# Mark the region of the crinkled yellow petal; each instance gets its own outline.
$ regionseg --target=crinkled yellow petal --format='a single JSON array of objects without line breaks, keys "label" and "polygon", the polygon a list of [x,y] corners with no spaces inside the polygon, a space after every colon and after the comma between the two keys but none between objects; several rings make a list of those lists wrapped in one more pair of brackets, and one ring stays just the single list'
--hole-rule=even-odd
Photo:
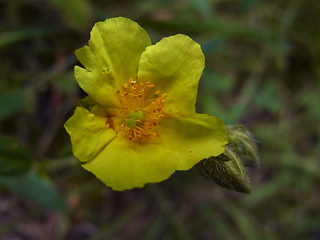
[{"label": "crinkled yellow petal", "polygon": [[192,114],[184,117],[178,116],[169,116],[161,123],[160,136],[144,143],[131,142],[120,135],[106,146],[94,159],[82,165],[83,168],[93,173],[107,185],[111,187],[115,190],[120,190],[131,189],[137,187],[143,187],[146,183],[159,182],[167,178],[176,170],[185,170],[189,169],[202,159],[221,154],[227,141],[226,130],[223,121],[217,118],[198,114]]},{"label": "crinkled yellow petal", "polygon": [[131,142],[130,141],[119,136],[109,144],[92,160],[82,165],[82,167],[96,175],[98,178],[108,186],[112,187],[112,189],[120,191],[139,187],[143,187],[146,183],[159,182],[169,177],[176,170],[176,164],[174,160],[178,156],[166,149],[162,145],[154,144],[139,144]]},{"label": "crinkled yellow petal", "polygon": [[175,170],[187,170],[194,166],[195,164],[204,159],[213,156],[218,156],[223,152],[228,141],[226,128],[223,120],[213,116],[209,116],[205,114],[191,113],[184,114],[176,114],[168,115],[159,125],[159,130],[164,148],[177,152],[177,157],[175,161],[177,165]]},{"label": "crinkled yellow petal", "polygon": [[96,116],[84,108],[80,107],[77,107],[73,115],[64,125],[71,138],[73,150],[74,155],[81,161],[85,162],[95,157],[97,153],[99,153],[103,147],[115,138],[116,134],[113,130],[109,128],[105,118],[101,116]]},{"label": "crinkled yellow petal", "polygon": [[155,84],[156,87],[164,93],[167,93],[167,98],[165,108],[170,111],[174,111],[195,112],[195,104],[197,95],[198,83],[204,68],[205,60],[204,55],[199,44],[194,41],[186,35],[179,34],[174,36],[163,38],[161,41],[154,45],[147,47],[145,51],[141,56],[139,67],[138,77],[139,81],[149,81]]},{"label": "crinkled yellow petal", "polygon": [[139,60],[141,55],[145,48],[151,44],[148,34],[136,23],[127,18],[119,17],[117,18],[110,18],[103,22],[96,23],[91,31],[91,35],[88,46],[84,46],[76,51],[76,56],[85,68],[75,66],[75,77],[82,89],[86,92],[97,102],[104,105],[113,104],[115,93],[120,84],[126,82],[131,78],[136,78],[138,69]]}]

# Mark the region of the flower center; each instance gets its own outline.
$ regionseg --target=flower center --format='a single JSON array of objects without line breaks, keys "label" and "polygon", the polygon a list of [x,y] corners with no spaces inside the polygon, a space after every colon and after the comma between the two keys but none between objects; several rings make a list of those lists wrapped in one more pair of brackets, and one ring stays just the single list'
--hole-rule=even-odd
[{"label": "flower center", "polygon": [[128,83],[124,83],[121,90],[120,88],[117,92],[117,94],[121,103],[120,114],[124,120],[121,125],[121,129],[123,129],[125,133],[126,138],[132,141],[142,141],[147,138],[156,137],[160,135],[159,131],[157,129],[160,119],[164,117],[164,115],[162,111],[163,105],[166,99],[167,94],[161,94],[160,91],[154,89],[155,85],[149,82],[143,83],[138,83],[134,80],[130,78]]}]

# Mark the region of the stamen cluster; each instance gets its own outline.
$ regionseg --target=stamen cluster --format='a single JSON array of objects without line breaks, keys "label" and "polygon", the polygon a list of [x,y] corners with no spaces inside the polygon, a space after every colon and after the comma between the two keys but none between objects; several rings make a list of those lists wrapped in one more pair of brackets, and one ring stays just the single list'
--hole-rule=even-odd
[{"label": "stamen cluster", "polygon": [[145,139],[159,136],[160,134],[156,127],[164,116],[162,109],[166,99],[167,94],[161,94],[161,92],[155,89],[154,91],[155,85],[149,82],[145,82],[137,83],[134,79],[129,79],[129,82],[123,84],[122,89],[117,91],[118,96],[121,104],[120,113],[124,119],[121,125],[121,129],[124,130],[126,138],[132,141],[142,141]]}]

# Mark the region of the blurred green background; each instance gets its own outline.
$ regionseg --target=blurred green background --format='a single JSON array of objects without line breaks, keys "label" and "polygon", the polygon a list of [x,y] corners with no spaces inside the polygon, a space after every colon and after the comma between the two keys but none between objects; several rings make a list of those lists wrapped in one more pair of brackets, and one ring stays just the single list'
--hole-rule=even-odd
[{"label": "blurred green background", "polygon": [[[117,239],[231,239],[320,239],[320,144],[319,140],[320,94],[320,0],[147,0],[143,1],[125,0],[0,0],[0,239],[4,240]],[[219,116],[228,124],[237,123],[243,124],[254,133],[260,142],[261,168],[248,171],[254,188],[250,195],[240,194],[224,189],[198,175],[196,168],[186,172],[176,172],[170,179],[158,184],[148,184],[145,188],[122,192],[114,192],[89,173],[82,169],[72,154],[70,140],[63,127],[64,122],[70,117],[79,99],[85,95],[79,88],[73,76],[73,66],[78,63],[73,52],[87,43],[94,22],[117,16],[124,16],[136,21],[149,33],[154,44],[163,37],[179,33],[187,34],[201,44],[206,57],[206,67],[200,83],[197,105],[198,112]]]}]

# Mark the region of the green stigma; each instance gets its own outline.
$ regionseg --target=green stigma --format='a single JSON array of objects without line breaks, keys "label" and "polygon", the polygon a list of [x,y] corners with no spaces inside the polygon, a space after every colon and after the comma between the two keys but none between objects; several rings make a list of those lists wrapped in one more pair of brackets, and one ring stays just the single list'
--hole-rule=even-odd
[{"label": "green stigma", "polygon": [[140,110],[136,111],[134,111],[130,112],[129,117],[129,118],[125,120],[125,125],[130,128],[131,128],[135,127],[140,120],[143,119],[144,115],[142,111]]}]

